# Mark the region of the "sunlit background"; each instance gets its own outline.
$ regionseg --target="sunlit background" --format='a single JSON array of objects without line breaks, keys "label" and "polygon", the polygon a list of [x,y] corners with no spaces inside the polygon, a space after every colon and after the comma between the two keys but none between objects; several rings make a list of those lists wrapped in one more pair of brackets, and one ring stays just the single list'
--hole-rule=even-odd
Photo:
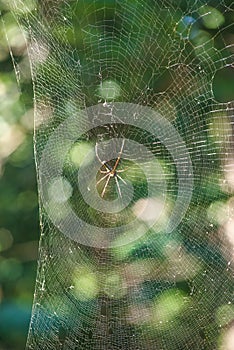
[{"label": "sunlit background", "polygon": [[[33,151],[33,94],[27,50],[26,40],[13,17],[4,2],[0,0],[0,7],[3,23],[0,27],[0,180],[0,334],[0,350],[20,350],[24,348],[30,319],[36,271],[39,233],[36,179]],[[183,282],[197,272],[195,266],[200,264],[196,258],[187,260],[184,254],[185,260],[174,266],[176,273],[180,272],[181,281],[177,281],[177,292],[173,294],[171,290],[166,291],[152,302],[152,308],[147,307],[137,308],[132,307],[129,311],[129,322],[136,326],[144,320],[148,322],[150,316],[152,328],[160,319],[162,330],[165,314],[165,323],[169,314],[171,319],[182,313],[187,296],[186,283]],[[230,215],[234,210],[234,198],[231,194],[234,188],[234,169],[233,165],[225,164],[229,170],[218,188],[211,188],[210,204],[205,203],[207,223],[215,217],[214,227],[222,227],[227,239],[234,247],[234,219],[230,219]],[[214,317],[217,323],[226,330],[217,342],[222,350],[234,350],[234,328],[233,324],[234,306],[225,304],[218,307],[215,311]],[[77,295],[80,300],[90,300],[95,298],[99,292],[95,275],[92,270],[85,267],[78,271],[74,271],[74,282]],[[222,102],[234,100],[233,77],[233,71],[230,67],[216,75],[213,88],[217,98]],[[134,279],[134,283],[141,283],[145,277],[154,274],[151,263],[145,259],[130,263],[126,270],[130,274],[124,278],[131,284],[130,278]],[[225,19],[219,11],[211,8],[212,15],[194,40],[194,44],[199,51],[199,45],[205,43],[210,37],[210,32],[222,24]],[[104,293],[109,297],[122,298],[123,294],[119,295],[120,288],[124,294],[125,286],[119,271],[111,271],[105,276]],[[99,96],[111,99],[120,94],[119,85],[106,81],[99,92]],[[162,242],[162,255],[173,260],[172,268],[167,271],[168,275],[173,276],[173,264],[180,259],[173,250],[173,244],[169,247],[166,242]],[[217,121],[215,113],[213,126],[209,131],[211,137],[218,139],[225,133],[232,132]],[[127,245],[123,250],[113,249],[112,253],[116,261],[122,261],[139,247],[132,245]],[[231,46],[234,40],[233,25],[225,33],[225,42]],[[187,23],[193,19],[188,17],[181,25],[180,31],[185,34]],[[212,181],[207,181],[206,191],[209,192],[209,185]],[[233,11],[227,21],[234,20]],[[145,285],[145,294],[149,293],[150,288]],[[207,259],[207,252],[203,252],[203,259]],[[160,269],[154,272],[160,276]],[[201,211],[203,203],[199,203]],[[223,113],[224,119],[228,116]],[[164,78],[163,84],[167,85]],[[207,50],[211,50],[208,44]],[[182,268],[186,265],[186,271]]]}]

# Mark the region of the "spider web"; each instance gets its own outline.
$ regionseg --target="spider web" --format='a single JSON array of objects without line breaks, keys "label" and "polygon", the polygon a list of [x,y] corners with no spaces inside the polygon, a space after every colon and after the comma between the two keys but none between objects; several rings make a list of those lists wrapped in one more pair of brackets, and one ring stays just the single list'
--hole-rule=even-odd
[{"label": "spider web", "polygon": [[[40,203],[41,235],[37,279],[27,349],[165,349],[169,350],[188,349],[232,349],[234,333],[233,262],[234,234],[233,203],[234,173],[233,150],[233,97],[222,96],[220,73],[233,70],[233,1],[206,1],[140,0],[130,1],[96,0],[88,1],[42,0],[38,2],[17,0],[9,4],[27,37],[35,100],[35,147]],[[120,161],[103,194],[108,174],[112,171],[119,156]]]}]

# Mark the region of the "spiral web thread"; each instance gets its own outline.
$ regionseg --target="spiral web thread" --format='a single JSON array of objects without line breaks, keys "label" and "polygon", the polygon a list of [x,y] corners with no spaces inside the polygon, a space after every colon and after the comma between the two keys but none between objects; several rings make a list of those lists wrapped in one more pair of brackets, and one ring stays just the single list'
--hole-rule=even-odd
[{"label": "spiral web thread", "polygon": [[[233,153],[233,102],[219,101],[215,94],[217,73],[233,66],[233,1],[201,1],[145,0],[125,1],[99,0],[87,1],[41,0],[38,5],[32,1],[17,0],[9,3],[19,23],[27,34],[35,98],[35,148],[40,199],[41,236],[35,296],[27,345],[27,349],[148,349],[189,349],[232,349],[234,329],[233,266],[234,230],[233,207],[234,170]],[[96,184],[108,170],[105,161],[112,170],[121,148],[122,140],[126,140],[124,145],[118,170],[125,183],[118,178],[121,196],[114,177],[110,180],[103,198]],[[166,228],[178,200],[178,206],[170,229]],[[56,170],[62,163],[62,175]],[[88,179],[93,186],[90,191]]]}]

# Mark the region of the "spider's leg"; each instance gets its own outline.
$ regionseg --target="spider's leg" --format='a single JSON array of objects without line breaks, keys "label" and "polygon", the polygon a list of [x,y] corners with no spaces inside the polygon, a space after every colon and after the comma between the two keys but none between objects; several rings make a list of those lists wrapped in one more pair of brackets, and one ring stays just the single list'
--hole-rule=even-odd
[{"label": "spider's leg", "polygon": [[121,148],[120,153],[121,155],[124,147],[125,141],[125,140],[126,139],[123,139]]},{"label": "spider's leg", "polygon": [[104,166],[106,170],[100,170],[102,169],[99,170],[101,173],[106,172],[104,173],[112,171],[112,167],[105,162],[102,162],[103,168]]},{"label": "spider's leg", "polygon": [[115,175],[115,180],[119,194],[122,199],[122,196],[120,188],[117,177]]},{"label": "spider's leg", "polygon": [[101,178],[96,184],[96,186],[109,175],[109,172]]},{"label": "spider's leg", "polygon": [[127,184],[126,182],[120,175],[116,174],[117,178],[121,180],[126,186]]},{"label": "spider's leg", "polygon": [[112,170],[112,168],[106,164],[106,161],[102,161],[99,156],[98,153],[98,148],[97,150],[98,145],[96,141],[95,148],[95,150],[96,156],[99,161],[106,169],[107,170]]},{"label": "spider's leg", "polygon": [[102,192],[101,197],[103,197],[105,193],[107,186],[110,180],[111,175],[109,174],[106,175],[110,175],[109,176],[106,182]]},{"label": "spider's leg", "polygon": [[123,140],[120,152],[119,153],[117,159],[113,168],[114,173],[115,172],[117,168],[120,161],[123,150],[124,145],[125,141],[125,139],[123,139]]},{"label": "spider's leg", "polygon": [[119,173],[120,172],[121,173],[127,170],[129,168],[124,168],[126,169],[118,169],[117,172]]},{"label": "spider's leg", "polygon": [[103,174],[110,173],[110,171],[108,170],[99,170],[99,172]]}]

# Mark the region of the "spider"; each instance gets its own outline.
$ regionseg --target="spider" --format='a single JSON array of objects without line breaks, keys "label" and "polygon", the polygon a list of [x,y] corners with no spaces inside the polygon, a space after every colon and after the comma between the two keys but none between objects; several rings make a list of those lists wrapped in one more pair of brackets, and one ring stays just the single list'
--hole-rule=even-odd
[{"label": "spider", "polygon": [[99,161],[105,168],[105,170],[99,170],[101,174],[105,174],[104,175],[96,184],[96,186],[104,180],[106,179],[106,181],[102,191],[101,196],[103,198],[105,194],[108,184],[111,178],[114,178],[117,188],[120,197],[122,198],[122,196],[118,180],[120,180],[125,184],[126,184],[125,180],[118,174],[124,171],[124,169],[120,170],[116,170],[119,164],[123,150],[125,142],[125,139],[123,139],[120,151],[113,167],[112,167],[106,162],[101,160],[98,154],[97,146],[98,146],[96,142],[95,148],[96,156]]}]

